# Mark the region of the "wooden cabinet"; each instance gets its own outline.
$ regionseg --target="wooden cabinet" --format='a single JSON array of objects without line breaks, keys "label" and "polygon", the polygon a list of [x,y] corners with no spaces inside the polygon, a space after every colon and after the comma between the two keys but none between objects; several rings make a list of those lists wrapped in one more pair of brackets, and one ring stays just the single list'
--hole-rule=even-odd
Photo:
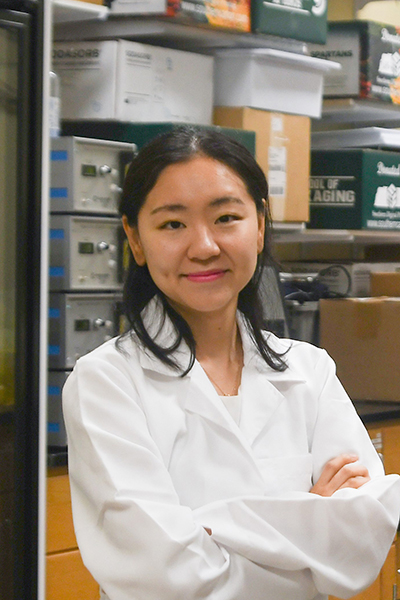
[{"label": "wooden cabinet", "polygon": [[47,546],[46,569],[46,600],[99,600],[99,587],[97,583],[83,564],[77,545],[73,527],[69,480],[66,468],[54,468],[49,471],[47,481]]},{"label": "wooden cabinet", "polygon": [[[84,566],[78,549],[73,527],[69,480],[66,467],[58,467],[49,470],[47,482],[47,587],[46,600],[99,600],[99,586]],[[400,535],[391,548],[386,561],[377,580],[365,591],[353,597],[353,600],[400,600],[400,579],[397,572],[400,567]],[[367,426],[371,438],[384,463],[386,473],[400,473],[400,424],[398,420],[375,423]],[[394,596],[394,587],[397,583],[398,595]],[[331,596],[329,600],[338,600]]]},{"label": "wooden cabinet", "polygon": [[[398,536],[391,548],[387,558],[379,576],[375,582],[365,591],[353,597],[352,600],[400,600],[400,580],[398,572],[400,568],[400,536]],[[382,458],[385,468],[387,474],[395,473],[400,474],[400,425],[397,420],[368,424],[367,428],[376,449]],[[335,598],[330,596],[330,600],[338,600]]]}]

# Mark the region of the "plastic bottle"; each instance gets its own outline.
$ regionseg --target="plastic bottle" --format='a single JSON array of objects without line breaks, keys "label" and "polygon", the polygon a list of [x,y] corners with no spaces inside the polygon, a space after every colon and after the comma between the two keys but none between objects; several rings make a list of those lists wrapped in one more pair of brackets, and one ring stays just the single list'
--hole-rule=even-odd
[{"label": "plastic bottle", "polygon": [[58,137],[60,134],[60,110],[61,106],[60,97],[60,84],[58,75],[54,72],[50,70],[50,87],[49,110],[49,131],[50,137]]}]

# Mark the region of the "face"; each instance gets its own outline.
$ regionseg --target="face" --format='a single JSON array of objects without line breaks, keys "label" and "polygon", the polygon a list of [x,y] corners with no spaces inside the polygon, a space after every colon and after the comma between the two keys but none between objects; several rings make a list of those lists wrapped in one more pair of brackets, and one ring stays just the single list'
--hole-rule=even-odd
[{"label": "face", "polygon": [[227,166],[211,158],[199,156],[187,162],[170,165],[163,170],[139,212],[137,227],[129,227],[125,216],[123,222],[132,252],[138,265],[142,266],[146,264],[155,283],[166,296],[173,307],[187,319],[200,313],[218,313],[236,310],[238,295],[251,278],[256,268],[257,256],[263,249],[265,216],[257,213],[255,203],[241,178]]}]

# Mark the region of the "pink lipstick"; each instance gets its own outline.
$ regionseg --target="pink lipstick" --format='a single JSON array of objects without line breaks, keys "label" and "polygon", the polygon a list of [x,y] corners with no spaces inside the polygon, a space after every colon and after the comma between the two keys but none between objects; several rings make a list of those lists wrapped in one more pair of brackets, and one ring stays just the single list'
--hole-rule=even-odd
[{"label": "pink lipstick", "polygon": [[213,270],[205,271],[190,273],[187,275],[187,279],[191,281],[200,283],[211,282],[223,277],[226,271],[221,269],[215,269]]}]

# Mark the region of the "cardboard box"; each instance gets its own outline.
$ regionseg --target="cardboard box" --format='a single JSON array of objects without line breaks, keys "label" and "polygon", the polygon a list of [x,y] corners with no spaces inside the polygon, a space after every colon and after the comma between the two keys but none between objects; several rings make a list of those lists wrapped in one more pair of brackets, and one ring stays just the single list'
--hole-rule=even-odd
[{"label": "cardboard box", "polygon": [[252,0],[252,31],[259,33],[273,34],[287,38],[292,38],[308,42],[325,43],[327,32],[327,8],[328,4],[327,0],[318,0],[310,2],[310,0]]},{"label": "cardboard box", "polygon": [[310,203],[310,228],[343,229],[361,229],[400,230],[400,153],[368,149],[347,149],[349,150],[311,151]]},{"label": "cardboard box", "polygon": [[[292,262],[283,262],[282,269],[291,273],[318,274],[318,278],[321,283],[327,286],[330,292],[335,295],[342,296],[363,297],[379,295],[372,292],[372,278],[376,275],[390,276],[395,275],[400,278],[400,263],[380,263],[358,262],[313,262],[296,261]],[[396,294],[388,293],[384,295],[394,295]]]},{"label": "cardboard box", "polygon": [[382,100],[395,104],[400,104],[400,35],[395,27],[371,21],[355,21],[329,23],[326,45],[322,47],[310,44],[309,48],[311,56],[339,62],[342,66],[342,71],[328,73],[324,81],[324,97],[352,97],[369,98]]},{"label": "cardboard box", "polygon": [[393,273],[381,272],[371,273],[370,288],[371,296],[383,296],[400,297],[400,267]]},{"label": "cardboard box", "polygon": [[61,85],[61,115],[63,119],[111,119],[144,122],[165,121],[210,124],[212,119],[213,91],[213,58],[209,56],[147,45],[123,40],[112,40],[108,41],[76,42],[54,42],[53,67],[59,76]]},{"label": "cardboard box", "polygon": [[398,0],[376,0],[372,1],[368,0],[355,0],[359,6],[357,13],[357,19],[377,21],[397,27],[400,22],[400,6]]},{"label": "cardboard box", "polygon": [[340,69],[340,65],[331,61],[322,60],[305,55],[268,48],[231,48],[233,49],[216,50],[214,54],[215,65],[214,74],[214,106],[226,106],[249,107],[302,115],[319,118],[321,114],[323,79],[327,71]]},{"label": "cardboard box", "polygon": [[320,300],[320,346],[326,349],[336,363],[338,376],[352,400],[400,401],[400,379],[398,375],[400,370],[400,298],[349,298],[334,300]]},{"label": "cardboard box", "polygon": [[308,188],[308,181],[310,170],[310,121],[308,117],[271,112],[244,107],[215,107],[214,112],[214,123],[223,126],[255,131],[256,135],[256,159],[265,173],[268,181],[272,218],[276,221],[307,221],[309,217]]},{"label": "cardboard box", "polygon": [[328,22],[333,21],[354,20],[356,17],[355,0],[328,0],[328,9],[327,16]]},{"label": "cardboard box", "polygon": [[176,21],[193,25],[209,26],[211,28],[221,28],[236,31],[247,32],[251,32],[250,0],[242,0],[235,2],[229,2],[223,0],[113,0],[110,9],[112,13],[121,14],[147,14],[152,13],[166,15]]},{"label": "cardboard box", "polygon": [[110,13],[121,14],[165,14],[167,9],[167,0],[111,0],[110,9]]},{"label": "cardboard box", "polygon": [[192,23],[245,32],[251,32],[250,0],[239,0],[235,2],[228,2],[224,0],[168,0],[167,14],[177,20],[188,24]]}]

